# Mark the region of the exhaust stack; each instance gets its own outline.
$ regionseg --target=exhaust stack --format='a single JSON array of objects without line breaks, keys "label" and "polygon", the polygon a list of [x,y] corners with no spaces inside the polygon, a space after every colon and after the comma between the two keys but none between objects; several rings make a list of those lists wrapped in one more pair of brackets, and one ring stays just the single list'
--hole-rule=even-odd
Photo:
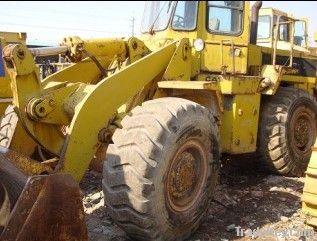
[{"label": "exhaust stack", "polygon": [[262,6],[262,1],[256,1],[252,7],[251,12],[251,20],[250,37],[250,44],[254,44],[255,45],[257,41],[258,22],[259,11]]}]

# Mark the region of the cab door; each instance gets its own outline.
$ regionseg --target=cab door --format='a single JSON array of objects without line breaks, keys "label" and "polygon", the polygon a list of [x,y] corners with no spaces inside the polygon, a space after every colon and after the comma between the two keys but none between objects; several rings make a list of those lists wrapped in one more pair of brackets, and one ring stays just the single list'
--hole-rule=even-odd
[{"label": "cab door", "polygon": [[246,74],[247,72],[247,61],[249,37],[249,8],[250,10],[249,2],[239,1],[207,1],[204,6],[205,10],[205,30],[202,37],[205,41],[205,50],[202,54],[201,70],[211,72]]}]

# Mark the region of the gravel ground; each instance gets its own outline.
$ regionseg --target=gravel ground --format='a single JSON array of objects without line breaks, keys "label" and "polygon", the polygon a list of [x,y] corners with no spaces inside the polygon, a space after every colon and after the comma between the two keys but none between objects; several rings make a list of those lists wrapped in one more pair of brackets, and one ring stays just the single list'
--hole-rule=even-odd
[{"label": "gravel ground", "polygon": [[[256,171],[252,167],[240,168],[229,165],[223,168],[216,194],[206,218],[198,230],[187,241],[209,241],[217,240],[221,241],[234,240],[241,241],[250,240],[271,241],[275,240],[282,241],[300,240],[305,241],[317,241],[317,234],[314,238],[310,238],[293,234],[293,237],[276,237],[268,235],[258,237],[242,236],[237,236],[237,227],[244,229],[248,229],[273,230],[277,231],[297,229],[312,229],[305,224],[305,217],[301,212],[301,207],[300,198],[303,186],[304,178],[289,178],[278,176],[270,175]],[[104,206],[101,184],[101,174],[93,171],[89,171],[82,182],[81,187],[84,193],[84,204],[89,235],[89,240],[96,241],[126,241],[130,240],[126,235],[124,231],[115,225],[108,215]]]}]

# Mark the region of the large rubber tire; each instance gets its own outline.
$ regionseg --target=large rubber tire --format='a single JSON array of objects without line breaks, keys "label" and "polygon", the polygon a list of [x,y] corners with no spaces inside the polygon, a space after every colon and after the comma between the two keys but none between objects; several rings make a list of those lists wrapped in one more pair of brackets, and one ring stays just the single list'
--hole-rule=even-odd
[{"label": "large rubber tire", "polygon": [[310,157],[312,152],[311,148],[316,140],[316,129],[317,103],[315,99],[305,91],[291,87],[280,87],[277,93],[273,96],[269,96],[264,99],[261,107],[260,122],[258,138],[258,150],[261,162],[266,168],[275,173],[287,176],[303,176],[307,168]]},{"label": "large rubber tire", "polygon": [[9,105],[6,109],[4,114],[2,118],[1,117],[0,128],[0,145],[4,147],[9,148],[18,122],[18,117],[14,110],[14,106],[13,105]]},{"label": "large rubber tire", "polygon": [[113,142],[108,149],[103,171],[103,188],[105,196],[105,204],[111,217],[129,236],[138,240],[154,241],[167,241],[184,240],[198,227],[211,201],[217,183],[219,164],[219,146],[218,127],[213,116],[209,110],[198,104],[184,99],[169,97],[148,101],[137,107],[123,119],[122,124],[123,128],[116,131],[113,137]]}]

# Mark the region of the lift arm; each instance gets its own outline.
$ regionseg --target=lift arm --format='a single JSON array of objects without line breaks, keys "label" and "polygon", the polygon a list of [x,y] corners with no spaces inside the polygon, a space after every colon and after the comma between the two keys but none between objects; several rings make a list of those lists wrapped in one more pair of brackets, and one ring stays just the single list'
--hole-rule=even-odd
[{"label": "lift arm", "polygon": [[[29,50],[24,45],[15,45],[7,46],[4,50],[4,59],[11,78],[14,97],[14,104],[16,105],[21,122],[33,138],[40,144],[50,151],[60,156],[59,162],[55,170],[71,174],[75,180],[80,181],[99,145],[98,136],[101,130],[110,124],[118,108],[127,102],[148,84],[159,76],[167,75],[166,70],[171,62],[175,62],[175,58],[180,58],[183,62],[190,63],[190,58],[181,56],[190,56],[190,48],[184,46],[189,46],[188,38],[172,42],[152,52],[142,42],[134,37],[124,42],[127,56],[124,63],[119,61],[116,55],[113,62],[116,67],[116,71],[103,79],[97,84],[87,84],[82,82],[74,83],[68,83],[66,78],[75,78],[80,79],[81,75],[89,79],[89,71],[92,67],[91,63],[87,65],[87,58],[49,77],[50,81],[40,81],[35,71],[36,67]],[[176,55],[180,50],[187,52],[180,55]]]}]

